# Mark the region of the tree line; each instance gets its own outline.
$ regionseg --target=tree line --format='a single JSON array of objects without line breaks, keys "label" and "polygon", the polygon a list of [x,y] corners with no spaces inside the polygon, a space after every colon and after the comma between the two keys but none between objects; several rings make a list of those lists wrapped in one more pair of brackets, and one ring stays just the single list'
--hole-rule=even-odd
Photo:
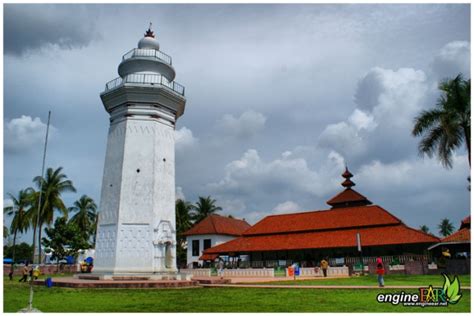
[{"label": "tree line", "polygon": [[[450,235],[454,232],[454,226],[451,221],[447,218],[445,218],[441,220],[440,224],[438,224],[437,229],[438,227],[438,232],[442,237],[446,237]],[[418,228],[425,233],[427,233],[431,234],[430,230],[429,230],[428,226],[424,225],[422,225]]]},{"label": "tree line", "polygon": [[[61,259],[79,249],[86,249],[94,246],[98,219],[97,206],[93,199],[84,194],[70,207],[66,207],[62,197],[62,193],[76,192],[76,188],[63,172],[62,167],[56,169],[48,168],[44,177],[39,175],[33,179],[34,186],[19,191],[17,195],[8,193],[8,197],[12,200],[12,205],[4,208],[4,214],[12,217],[10,228],[6,230],[13,236],[12,255],[13,263],[16,258],[15,254],[17,235],[26,233],[29,229],[33,229],[33,244],[38,244],[38,255],[41,256],[41,245],[54,249],[53,258]],[[55,212],[59,212],[60,216],[56,218],[53,228],[51,225],[55,217]],[[45,225],[48,227],[44,230],[48,238],[42,237],[42,232]],[[28,259],[34,260],[34,253]]]}]

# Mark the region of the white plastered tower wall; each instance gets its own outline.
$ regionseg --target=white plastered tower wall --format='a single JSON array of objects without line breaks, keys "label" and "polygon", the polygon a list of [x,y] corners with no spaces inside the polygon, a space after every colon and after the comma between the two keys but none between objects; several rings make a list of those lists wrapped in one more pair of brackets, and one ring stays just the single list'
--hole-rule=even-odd
[{"label": "white plastered tower wall", "polygon": [[171,64],[171,58],[160,51],[158,43],[154,38],[153,32],[149,29],[143,38],[139,41],[138,48],[125,54],[119,68],[120,77],[106,84],[106,90],[100,95],[105,108],[110,115],[110,126],[108,136],[101,195],[99,221],[96,245],[96,256],[94,272],[100,274],[168,274],[177,272],[176,261],[175,190],[175,155],[174,132],[176,119],[183,114],[185,105],[184,88],[174,81],[175,72]]}]

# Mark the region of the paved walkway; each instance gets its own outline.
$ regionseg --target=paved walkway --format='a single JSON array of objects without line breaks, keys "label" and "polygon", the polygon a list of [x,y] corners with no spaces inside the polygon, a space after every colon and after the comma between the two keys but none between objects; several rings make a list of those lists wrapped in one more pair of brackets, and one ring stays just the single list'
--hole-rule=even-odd
[{"label": "paved walkway", "polygon": [[[85,288],[180,288],[195,287],[199,285],[197,281],[175,280],[94,280],[80,279],[72,277],[52,277],[53,286],[58,287]],[[46,280],[39,279],[34,281],[34,285],[44,285]]]},{"label": "paved walkway", "polygon": [[[266,282],[287,281],[295,281],[294,277],[225,277],[223,278],[231,281],[229,282],[233,284],[252,283],[262,283]],[[193,279],[198,280],[208,280],[207,284],[208,283],[213,283],[212,281],[221,279],[221,277],[211,276],[213,277],[206,277],[200,276],[198,277],[193,277]],[[321,277],[308,276],[306,277],[297,277],[296,280],[320,280],[324,278]],[[328,277],[323,279],[332,279],[349,278],[348,276],[335,276],[333,277]]]},{"label": "paved walkway", "polygon": [[[201,286],[206,287],[224,287],[247,288],[275,288],[286,289],[290,288],[295,289],[381,289],[376,285],[371,286],[357,285],[283,285],[261,284],[201,284]],[[417,289],[423,287],[428,287],[425,285],[421,285],[417,286],[411,285],[389,285],[384,287],[384,289]],[[466,287],[462,286],[461,289],[464,290],[470,290],[470,286]]]}]

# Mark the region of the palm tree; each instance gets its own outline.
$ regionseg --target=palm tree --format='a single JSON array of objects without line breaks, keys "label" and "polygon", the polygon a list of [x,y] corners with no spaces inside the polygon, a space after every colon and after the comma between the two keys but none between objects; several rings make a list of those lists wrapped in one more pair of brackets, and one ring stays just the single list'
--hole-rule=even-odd
[{"label": "palm tree", "polygon": [[445,237],[453,233],[454,227],[452,223],[450,222],[448,218],[444,218],[438,226],[440,234]]},{"label": "palm tree", "polygon": [[82,195],[79,200],[75,201],[72,207],[67,210],[70,212],[77,212],[70,220],[71,222],[76,224],[82,231],[86,231],[90,234],[93,234],[94,227],[94,223],[96,219],[97,213],[97,206],[93,199],[86,195]]},{"label": "palm tree", "polygon": [[8,227],[4,225],[3,228],[3,238],[7,240],[7,245],[10,246],[9,238],[10,240],[10,235]]},{"label": "palm tree", "polygon": [[452,79],[448,79],[440,83],[439,88],[443,94],[438,98],[436,108],[422,111],[415,119],[415,125],[412,131],[413,136],[423,136],[419,146],[419,151],[421,155],[427,155],[431,158],[435,153],[445,168],[452,168],[452,156],[454,151],[465,144],[468,152],[469,167],[471,164],[470,139],[470,80],[464,80],[461,74]]},{"label": "palm tree", "polygon": [[188,230],[191,226],[191,212],[193,209],[193,205],[189,202],[185,201],[181,199],[177,199],[176,202],[176,230],[178,235]]},{"label": "palm tree", "polygon": [[193,209],[192,218],[194,221],[194,223],[197,223],[209,215],[210,215],[222,210],[222,208],[218,206],[216,206],[216,200],[211,198],[210,196],[209,196],[205,198],[200,196],[198,202],[191,208]]},{"label": "palm tree", "polygon": [[4,208],[4,213],[9,216],[13,216],[10,228],[10,231],[13,235],[13,244],[12,257],[11,274],[13,274],[13,265],[15,261],[15,250],[17,233],[23,233],[27,231],[30,226],[30,219],[28,216],[28,211],[32,204],[31,197],[31,188],[29,188],[24,190],[20,190],[17,197],[9,193],[7,194],[12,201],[13,205]]},{"label": "palm tree", "polygon": [[[41,257],[41,240],[42,228],[44,224],[50,225],[53,221],[55,211],[60,211],[63,216],[67,217],[68,211],[62,199],[61,194],[68,192],[77,192],[73,185],[72,181],[68,180],[66,175],[62,173],[62,167],[60,167],[55,170],[48,168],[46,173],[46,177],[38,176],[33,179],[37,186],[42,192],[40,211],[40,215],[38,235],[38,244],[39,254]],[[34,227],[36,233],[36,214],[31,217],[34,221]],[[36,210],[33,211],[37,213],[37,201],[36,204]],[[37,191],[36,195],[40,193]]]},{"label": "palm tree", "polygon": [[92,238],[92,242],[91,247],[94,248],[95,248],[97,232],[99,216],[99,213],[97,212],[93,220],[91,230]]},{"label": "palm tree", "polygon": [[182,234],[189,229],[192,225],[191,220],[191,212],[193,208],[192,204],[179,198],[176,202],[176,228],[177,250],[176,248],[177,253],[178,265],[186,261],[185,242],[185,236]]},{"label": "palm tree", "polygon": [[428,234],[429,232],[430,234],[428,226],[424,225],[422,225],[418,228],[423,232]]}]

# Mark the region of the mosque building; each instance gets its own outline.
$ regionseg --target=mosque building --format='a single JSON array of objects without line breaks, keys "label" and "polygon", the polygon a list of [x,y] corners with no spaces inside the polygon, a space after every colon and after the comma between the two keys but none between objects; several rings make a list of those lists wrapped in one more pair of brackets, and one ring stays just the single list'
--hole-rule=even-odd
[{"label": "mosque building", "polygon": [[370,261],[377,256],[382,256],[400,261],[417,260],[430,260],[427,248],[431,245],[441,242],[439,238],[408,226],[401,220],[379,205],[373,205],[371,201],[354,189],[355,183],[351,180],[353,176],[347,168],[343,174],[344,180],[342,184],[344,190],[327,201],[330,209],[267,216],[243,232],[241,236],[225,243],[206,249],[202,257],[213,258],[218,255],[239,258],[249,258],[249,262],[239,262],[245,265],[256,267],[270,267],[283,266],[296,262],[304,266],[314,266],[323,258],[329,258],[332,265],[343,264],[353,264],[360,261],[361,256]]}]

